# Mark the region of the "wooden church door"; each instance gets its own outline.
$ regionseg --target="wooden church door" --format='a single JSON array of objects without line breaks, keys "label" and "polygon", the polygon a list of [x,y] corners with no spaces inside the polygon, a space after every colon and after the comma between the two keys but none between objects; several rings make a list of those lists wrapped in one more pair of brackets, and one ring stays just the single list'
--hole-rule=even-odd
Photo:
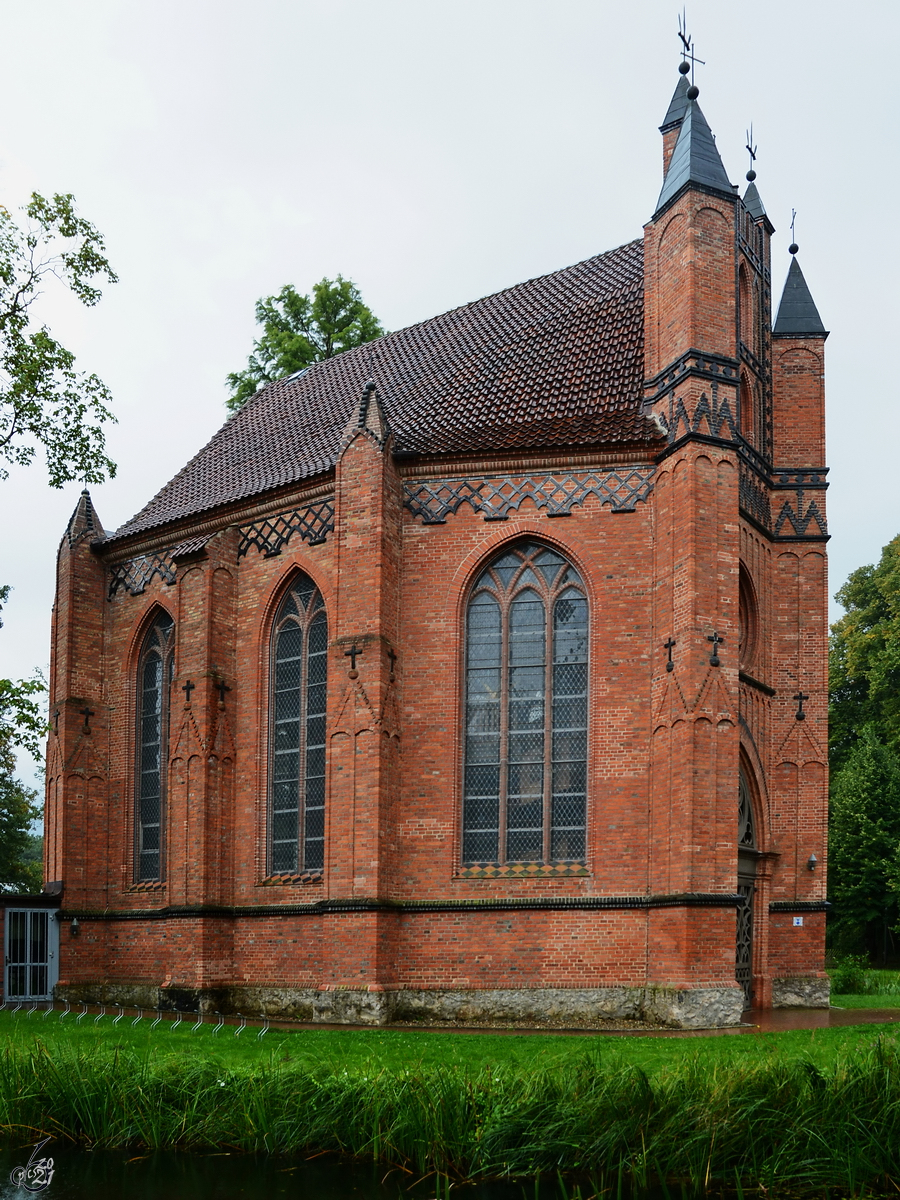
[{"label": "wooden church door", "polygon": [[754,904],[757,853],[755,829],[750,791],[742,770],[739,779],[737,892],[743,899],[737,910],[736,935],[736,979],[744,990],[746,1008],[751,1007],[753,998],[752,978]]}]

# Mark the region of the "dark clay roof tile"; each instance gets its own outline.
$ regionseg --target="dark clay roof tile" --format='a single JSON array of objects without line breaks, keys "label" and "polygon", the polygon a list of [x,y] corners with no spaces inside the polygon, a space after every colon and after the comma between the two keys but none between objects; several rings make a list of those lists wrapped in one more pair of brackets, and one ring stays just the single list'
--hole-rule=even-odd
[{"label": "dark clay roof tile", "polygon": [[399,331],[262,388],[146,506],[112,536],[118,538],[146,531],[330,471],[335,465],[343,433],[371,375],[392,434],[396,455],[429,455],[644,443],[651,446],[659,440],[658,430],[640,414],[643,367],[643,246],[639,240],[552,274],[532,280]]}]

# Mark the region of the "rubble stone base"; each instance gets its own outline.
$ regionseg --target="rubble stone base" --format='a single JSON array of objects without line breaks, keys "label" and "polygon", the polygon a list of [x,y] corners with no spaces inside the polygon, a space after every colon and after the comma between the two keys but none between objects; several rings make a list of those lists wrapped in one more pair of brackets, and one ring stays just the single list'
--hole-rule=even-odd
[{"label": "rubble stone base", "polygon": [[772,1008],[828,1008],[830,1003],[830,981],[827,976],[790,976],[772,980]]},{"label": "rubble stone base", "polygon": [[56,999],[209,1014],[214,1012],[322,1024],[386,1025],[397,1021],[447,1022],[464,1026],[501,1026],[513,1023],[531,1023],[576,1028],[603,1022],[641,1022],[688,1030],[739,1025],[744,1004],[742,991],[736,987],[685,988],[649,987],[475,989],[296,988],[273,985],[224,985],[219,987],[157,986],[125,982],[58,985]]}]

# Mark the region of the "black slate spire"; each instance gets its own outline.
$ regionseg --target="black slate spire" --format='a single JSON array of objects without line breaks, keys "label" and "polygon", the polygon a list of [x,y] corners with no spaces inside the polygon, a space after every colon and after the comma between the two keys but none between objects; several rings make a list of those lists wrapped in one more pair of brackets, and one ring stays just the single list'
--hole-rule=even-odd
[{"label": "black slate spire", "polygon": [[681,75],[674,92],[663,122],[659,128],[661,133],[665,133],[676,126],[681,124],[688,108],[689,102],[687,94],[689,86],[685,75]]},{"label": "black slate spire", "polygon": [[751,180],[746,190],[743,200],[744,205],[751,217],[757,220],[767,215],[762,201],[755,183]]},{"label": "black slate spire", "polygon": [[733,198],[734,193],[718,152],[711,130],[696,100],[688,98],[686,111],[669,167],[657,205],[657,212],[686,184],[694,182]]},{"label": "black slate spire", "polygon": [[808,336],[828,336],[796,258],[793,256],[773,329],[773,334],[799,337]]}]

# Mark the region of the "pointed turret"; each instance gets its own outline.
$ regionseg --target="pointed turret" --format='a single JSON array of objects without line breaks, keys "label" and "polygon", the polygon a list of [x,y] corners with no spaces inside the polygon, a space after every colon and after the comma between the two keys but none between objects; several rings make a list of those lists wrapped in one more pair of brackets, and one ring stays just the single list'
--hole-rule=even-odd
[{"label": "pointed turret", "polygon": [[[733,189],[721,160],[710,128],[696,100],[690,97],[687,101],[687,107],[657,205],[657,213],[689,182],[733,198]],[[698,89],[687,89],[686,96]]]},{"label": "pointed turret", "polygon": [[792,259],[773,330],[774,336],[805,337],[827,337],[827,333],[812,297],[796,257]]},{"label": "pointed turret", "polygon": [[663,136],[663,177],[667,173],[681,126],[689,105],[688,91],[689,86],[683,72],[673,95],[660,130]]},{"label": "pointed turret", "polygon": [[747,188],[743,198],[743,205],[754,220],[759,220],[767,216],[766,211],[755,183],[751,180]]},{"label": "pointed turret", "polygon": [[66,538],[70,549],[86,538],[93,540],[104,537],[104,531],[87,489],[83,489],[78,502],[66,529]]},{"label": "pointed turret", "polygon": [[682,74],[676,87],[663,122],[659,128],[661,133],[666,133],[674,126],[680,126],[687,111],[690,102],[688,96],[689,87],[686,76]]}]

